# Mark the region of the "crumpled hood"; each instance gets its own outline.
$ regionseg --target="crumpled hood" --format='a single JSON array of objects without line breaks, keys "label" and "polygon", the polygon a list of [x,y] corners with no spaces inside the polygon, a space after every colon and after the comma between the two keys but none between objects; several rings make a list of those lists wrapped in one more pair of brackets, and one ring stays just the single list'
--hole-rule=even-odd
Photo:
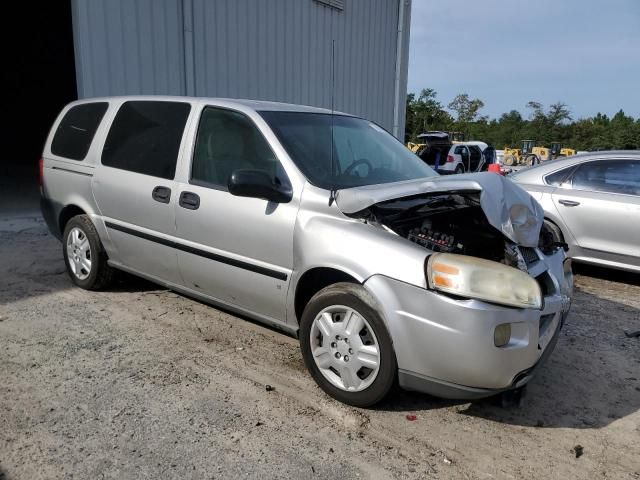
[{"label": "crumpled hood", "polygon": [[484,172],[471,174],[440,176],[424,179],[400,182],[384,185],[372,185],[341,190],[337,192],[336,203],[342,212],[349,215],[362,211],[377,203],[415,195],[452,191],[480,191],[480,204],[490,224],[503,233],[508,239],[522,246],[534,247],[538,245],[540,232],[544,219],[544,211],[536,200],[520,187],[504,177],[493,173]]}]

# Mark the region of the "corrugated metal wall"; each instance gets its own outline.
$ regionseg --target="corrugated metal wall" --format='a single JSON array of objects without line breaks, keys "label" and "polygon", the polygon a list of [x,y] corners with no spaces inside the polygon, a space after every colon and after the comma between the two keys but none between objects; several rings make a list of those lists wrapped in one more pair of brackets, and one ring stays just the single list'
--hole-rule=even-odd
[{"label": "corrugated metal wall", "polygon": [[[403,132],[409,24],[409,0],[344,0],[344,10],[338,10],[311,0],[73,0],[74,29],[79,97],[127,94],[169,94],[261,99],[331,107],[333,91],[335,109],[370,118],[392,131],[394,125],[394,108],[398,108],[398,132]],[[399,2],[405,2],[404,43],[400,64],[400,95],[395,95]],[[332,40],[335,40],[335,89],[332,90]]]}]

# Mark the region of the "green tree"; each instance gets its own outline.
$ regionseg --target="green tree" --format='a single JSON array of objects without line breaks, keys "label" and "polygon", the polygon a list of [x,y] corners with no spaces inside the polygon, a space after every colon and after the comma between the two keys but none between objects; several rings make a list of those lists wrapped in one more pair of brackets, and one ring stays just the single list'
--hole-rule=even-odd
[{"label": "green tree", "polygon": [[512,110],[492,120],[479,114],[484,105],[480,99],[471,99],[467,93],[458,94],[446,107],[455,113],[455,120],[443,107],[437,99],[437,93],[432,89],[423,89],[417,99],[414,93],[407,96],[407,122],[406,139],[415,141],[416,135],[426,130],[462,130],[469,139],[481,140],[500,148],[518,145],[522,139],[535,139],[538,145],[549,146],[551,142],[560,142],[562,146],[580,150],[633,149],[640,148],[640,118],[636,119],[620,110],[611,117],[599,112],[591,117],[574,120],[568,105],[560,101],[545,107],[542,103],[535,101],[527,102],[526,107],[529,112],[527,118],[523,118],[522,114],[516,110]]},{"label": "green tree", "polygon": [[411,93],[407,95],[405,141],[416,141],[418,134],[431,130],[448,130],[452,123],[452,118],[444,109],[441,103],[436,99],[437,93],[432,89],[423,89],[418,97]]},{"label": "green tree", "polygon": [[481,99],[470,99],[469,95],[465,93],[461,94],[458,94],[446,107],[456,113],[456,126],[468,136],[469,130],[469,124],[479,118],[479,110],[485,106]]}]

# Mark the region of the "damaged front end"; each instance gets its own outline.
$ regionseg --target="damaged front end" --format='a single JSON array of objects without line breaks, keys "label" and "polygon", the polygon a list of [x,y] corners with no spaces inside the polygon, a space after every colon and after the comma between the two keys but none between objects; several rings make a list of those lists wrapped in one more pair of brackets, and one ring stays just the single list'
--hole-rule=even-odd
[{"label": "damaged front end", "polygon": [[450,253],[476,257],[502,263],[527,272],[527,264],[537,260],[536,247],[540,248],[545,254],[550,254],[560,246],[553,243],[552,236],[540,221],[538,240],[533,247],[519,245],[490,223],[482,207],[479,191],[460,191],[458,192],[426,194],[413,197],[396,199],[373,205],[355,216],[434,252]]},{"label": "damaged front end", "polygon": [[[357,189],[340,192],[337,204],[348,214],[403,238],[432,252],[425,267],[428,286],[441,292],[524,308],[540,309],[545,297],[556,293],[563,296],[567,305],[562,312],[567,313],[573,282],[569,264],[564,263],[563,245],[554,242],[552,235],[545,226],[543,212],[539,205],[530,195],[507,179],[493,174],[462,175],[451,181],[448,176],[420,182],[409,182],[394,185],[386,189]],[[458,276],[436,271],[433,267],[436,259],[441,268],[462,273]],[[516,268],[519,272],[501,268],[497,263]]]},{"label": "damaged front end", "polygon": [[480,398],[524,387],[551,353],[570,307],[573,284],[570,261],[545,227],[543,211],[533,198],[508,180],[494,174],[474,174],[392,184],[339,191],[337,203],[344,213],[388,234],[405,240],[393,242],[397,249],[404,245],[414,253],[423,248],[425,287],[417,288],[397,277],[373,274],[364,284],[380,302],[394,343],[399,369],[399,382],[402,387],[448,398]]}]

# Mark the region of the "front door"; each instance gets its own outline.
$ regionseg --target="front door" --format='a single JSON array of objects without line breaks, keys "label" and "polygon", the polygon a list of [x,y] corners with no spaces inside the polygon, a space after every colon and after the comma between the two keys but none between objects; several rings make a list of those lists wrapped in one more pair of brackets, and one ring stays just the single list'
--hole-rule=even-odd
[{"label": "front door", "polygon": [[115,250],[111,256],[114,261],[141,273],[176,284],[181,284],[177,263],[177,257],[169,239],[175,235],[175,209],[177,192],[174,177],[177,160],[185,126],[191,108],[190,103],[154,101],[129,101],[122,104],[116,115],[106,139],[102,155],[102,165],[97,169],[92,182],[93,192],[107,229],[108,235]]},{"label": "front door", "polygon": [[266,172],[277,182],[289,182],[284,170],[266,140],[251,119],[237,111],[215,107],[205,107],[200,117],[188,183],[177,183],[180,198],[176,212],[177,234],[184,246],[177,252],[179,265],[186,287],[205,294],[219,301],[280,321],[285,321],[285,311],[287,288],[293,266],[293,233],[297,210],[297,201],[277,204],[263,199],[232,196],[228,191],[227,182],[232,172],[239,169],[260,170]]}]

